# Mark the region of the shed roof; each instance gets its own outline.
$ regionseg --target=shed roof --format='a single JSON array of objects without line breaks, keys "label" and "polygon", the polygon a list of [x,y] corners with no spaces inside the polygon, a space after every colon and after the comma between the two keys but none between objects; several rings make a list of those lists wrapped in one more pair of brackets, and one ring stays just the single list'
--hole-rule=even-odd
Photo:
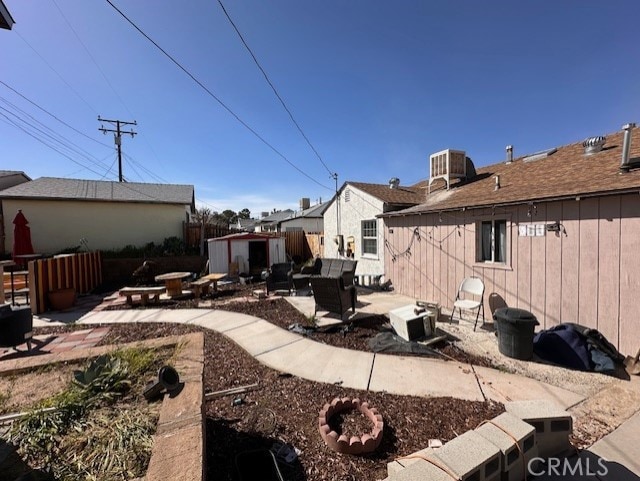
[{"label": "shed roof", "polygon": [[7,199],[67,200],[156,203],[194,205],[194,189],[193,185],[157,184],[71,179],[42,177],[32,181],[14,186],[0,192],[0,198]]},{"label": "shed roof", "polygon": [[[477,169],[477,174],[474,178],[452,182],[450,190],[439,184],[428,195],[427,190],[427,180],[413,186],[423,191],[423,199],[420,204],[403,210],[385,214],[385,216],[403,215],[475,207],[481,207],[593,195],[599,195],[637,190],[640,192],[640,169],[634,169],[626,173],[620,173],[623,138],[623,132],[617,132],[606,136],[606,142],[602,151],[591,155],[585,155],[583,141],[559,147],[554,153],[536,160],[522,156],[510,163],[502,162]],[[640,161],[640,140],[637,132],[633,132],[636,138],[631,141],[630,159]],[[500,188],[496,190],[496,177],[498,175]]]},{"label": "shed roof", "polygon": [[281,236],[264,233],[241,232],[239,233],[235,233],[220,237],[215,238],[207,239],[208,242],[216,241],[247,240],[261,240],[276,239],[281,237]]}]

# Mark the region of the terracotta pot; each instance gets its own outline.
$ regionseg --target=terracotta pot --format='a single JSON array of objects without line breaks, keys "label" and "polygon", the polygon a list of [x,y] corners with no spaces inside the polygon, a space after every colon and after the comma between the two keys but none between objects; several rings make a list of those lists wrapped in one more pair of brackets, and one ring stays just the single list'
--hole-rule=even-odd
[{"label": "terracotta pot", "polygon": [[49,304],[52,310],[62,310],[67,309],[73,306],[75,302],[76,297],[76,293],[74,288],[66,288],[64,289],[60,289],[48,292],[48,296]]}]

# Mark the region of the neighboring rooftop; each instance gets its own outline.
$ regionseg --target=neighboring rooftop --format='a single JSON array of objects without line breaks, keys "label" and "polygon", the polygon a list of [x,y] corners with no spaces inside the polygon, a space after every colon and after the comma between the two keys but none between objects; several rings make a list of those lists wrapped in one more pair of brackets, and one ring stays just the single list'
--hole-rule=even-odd
[{"label": "neighboring rooftop", "polygon": [[11,30],[12,27],[15,22],[2,0],[0,0],[0,28],[5,29]]},{"label": "neighboring rooftop", "polygon": [[418,204],[424,201],[424,190],[415,186],[399,186],[390,189],[389,184],[377,184],[346,181],[341,190],[345,189],[347,185],[353,186],[390,205],[405,205],[410,206]]},{"label": "neighboring rooftop", "polygon": [[0,177],[8,177],[12,176],[21,175],[25,177],[26,179],[30,180],[32,179],[28,176],[22,171],[2,170],[0,170]]},{"label": "neighboring rooftop", "polygon": [[287,210],[278,211],[260,219],[259,222],[261,224],[265,224],[276,223],[281,221],[287,218],[292,215],[294,211],[290,209],[285,209]]},{"label": "neighboring rooftop", "polygon": [[[401,215],[413,213],[422,213],[471,207],[482,207],[567,198],[634,191],[640,192],[640,169],[634,169],[625,173],[620,173],[623,141],[623,132],[617,132],[606,136],[606,142],[603,149],[599,152],[587,155],[582,141],[544,151],[545,155],[537,155],[535,160],[531,155],[516,158],[511,163],[502,162],[477,169],[477,175],[472,178],[452,182],[450,189],[432,187],[431,194],[426,194],[426,181],[412,187],[424,192],[423,200],[418,205],[386,215]],[[632,132],[632,137],[629,158],[634,161],[640,158],[640,130]],[[496,176],[500,187],[496,189]]]},{"label": "neighboring rooftop", "polygon": [[192,205],[195,209],[194,198],[194,189],[193,185],[156,184],[89,180],[42,177],[35,180],[14,186],[0,192],[0,198],[5,199],[69,200],[158,203]]},{"label": "neighboring rooftop", "polygon": [[324,203],[320,203],[298,212],[295,212],[285,219],[283,220],[290,220],[298,218],[322,218],[324,213],[329,205],[329,201]]}]

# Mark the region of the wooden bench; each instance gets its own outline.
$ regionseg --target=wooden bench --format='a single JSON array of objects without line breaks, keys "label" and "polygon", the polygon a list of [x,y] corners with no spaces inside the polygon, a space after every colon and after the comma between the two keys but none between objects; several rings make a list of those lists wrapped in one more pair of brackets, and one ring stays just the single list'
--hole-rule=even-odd
[{"label": "wooden bench", "polygon": [[209,291],[209,287],[213,281],[203,277],[191,282],[189,285],[193,290],[194,296],[197,299],[201,297],[201,295],[207,294]]},{"label": "wooden bench", "polygon": [[159,296],[166,292],[166,287],[158,286],[160,287],[125,287],[119,290],[119,296],[126,296],[126,300],[127,304],[133,304],[132,295],[140,295],[141,299],[141,304],[145,306],[148,302],[151,295],[152,302],[159,302]]}]

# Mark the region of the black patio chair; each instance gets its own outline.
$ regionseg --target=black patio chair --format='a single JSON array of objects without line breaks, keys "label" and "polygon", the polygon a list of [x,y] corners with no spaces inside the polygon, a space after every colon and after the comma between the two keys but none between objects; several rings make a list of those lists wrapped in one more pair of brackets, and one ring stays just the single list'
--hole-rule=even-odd
[{"label": "black patio chair", "polygon": [[33,317],[30,307],[11,308],[8,304],[0,308],[0,347],[15,347],[26,342],[29,352],[31,349],[31,343],[33,323]]},{"label": "black patio chair", "polygon": [[351,285],[345,286],[341,277],[311,276],[310,281],[313,292],[315,304],[315,308],[314,315],[319,310],[325,310],[338,314],[342,320],[344,315],[351,307],[353,313],[355,313],[355,308],[357,293],[355,286]]},{"label": "black patio chair", "polygon": [[266,279],[267,294],[276,290],[286,290],[290,293],[293,286],[293,270],[294,266],[293,263],[277,263],[272,265]]}]

